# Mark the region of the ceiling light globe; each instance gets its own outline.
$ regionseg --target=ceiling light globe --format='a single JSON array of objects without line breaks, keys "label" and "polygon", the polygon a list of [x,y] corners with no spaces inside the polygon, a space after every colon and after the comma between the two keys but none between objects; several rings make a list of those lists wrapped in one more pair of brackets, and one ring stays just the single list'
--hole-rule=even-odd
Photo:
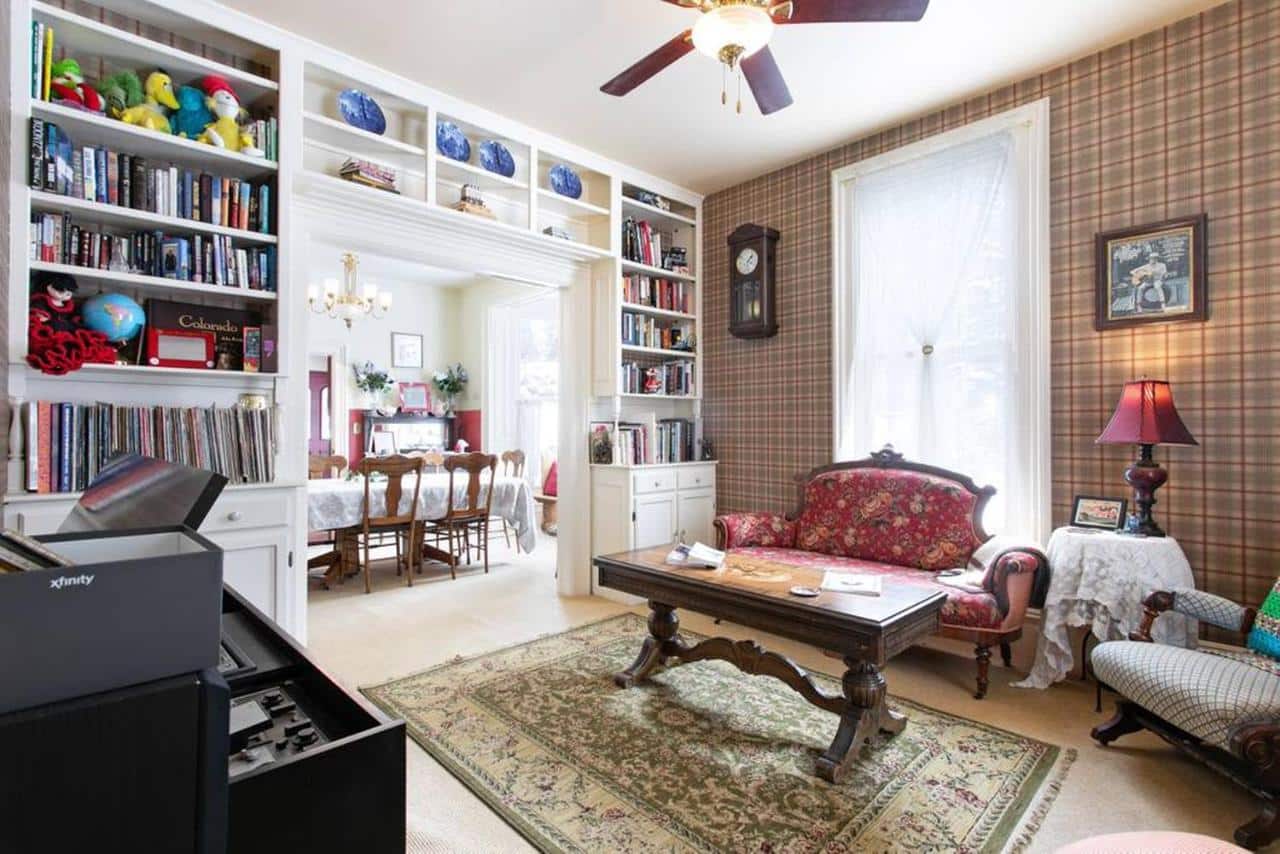
[{"label": "ceiling light globe", "polygon": [[692,37],[695,48],[705,55],[718,59],[723,48],[729,45],[742,47],[741,59],[750,56],[768,44],[774,29],[773,19],[763,7],[752,5],[730,5],[718,7],[703,14],[693,26]]}]

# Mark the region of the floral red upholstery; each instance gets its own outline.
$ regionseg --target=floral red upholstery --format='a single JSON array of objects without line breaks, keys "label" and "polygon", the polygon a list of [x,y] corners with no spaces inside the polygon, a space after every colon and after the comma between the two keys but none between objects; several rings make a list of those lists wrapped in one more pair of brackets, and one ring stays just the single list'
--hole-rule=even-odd
[{"label": "floral red upholstery", "polygon": [[948,596],[940,615],[941,622],[946,625],[975,629],[995,629],[1001,626],[1006,616],[1000,607],[996,596],[990,592],[972,592],[938,583],[936,572],[887,563],[785,548],[744,547],[735,548],[735,552],[785,564],[828,570],[879,574],[894,581],[942,591]]},{"label": "floral red upholstery", "polygon": [[767,513],[740,513],[721,516],[716,519],[716,525],[720,528],[722,536],[721,548],[725,549],[755,546],[791,548],[795,541],[795,523],[779,514]]},{"label": "floral red upholstery", "polygon": [[963,567],[982,541],[974,525],[975,495],[956,481],[930,474],[898,469],[863,468],[827,472],[814,477],[805,487],[804,510],[796,521],[795,548],[831,555],[928,570]]}]

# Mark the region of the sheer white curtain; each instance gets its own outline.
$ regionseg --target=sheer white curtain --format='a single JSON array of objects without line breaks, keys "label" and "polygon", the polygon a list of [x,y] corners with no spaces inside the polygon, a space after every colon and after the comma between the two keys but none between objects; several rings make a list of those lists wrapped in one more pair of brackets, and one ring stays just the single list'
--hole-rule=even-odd
[{"label": "sheer white curtain", "polygon": [[837,458],[856,459],[889,442],[911,459],[960,471],[999,490],[984,516],[988,531],[1039,537],[1047,524],[1048,504],[1034,449],[1047,442],[1047,417],[1028,376],[1038,358],[1047,366],[1047,343],[1039,342],[1038,306],[1028,249],[1027,132],[1016,125],[942,146],[935,142],[917,157],[898,156],[881,168],[871,168],[837,184],[837,229],[847,273],[839,277],[836,303],[847,314],[835,333],[846,338],[837,345],[837,428]]},{"label": "sheer white curtain", "polygon": [[525,477],[535,489],[540,489],[544,457],[548,463],[554,459],[558,428],[559,328],[559,298],[557,292],[550,291],[535,298],[491,306],[488,312],[487,328],[486,405],[486,450],[492,454],[520,448],[526,455]]}]

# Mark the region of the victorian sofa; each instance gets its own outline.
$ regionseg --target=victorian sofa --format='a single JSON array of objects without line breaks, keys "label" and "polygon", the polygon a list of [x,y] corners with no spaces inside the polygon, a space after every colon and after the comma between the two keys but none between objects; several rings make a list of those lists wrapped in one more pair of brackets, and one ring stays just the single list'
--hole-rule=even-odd
[{"label": "victorian sofa", "polygon": [[777,563],[820,567],[828,570],[880,574],[893,582],[938,589],[948,596],[941,612],[940,635],[974,643],[977,667],[976,698],[983,699],[988,689],[991,647],[999,646],[1006,667],[1010,665],[1011,642],[1020,638],[1027,607],[1040,607],[1049,584],[1049,565],[1043,553],[1037,548],[991,537],[982,529],[982,511],[996,490],[990,486],[980,488],[967,476],[936,467],[908,462],[888,445],[866,459],[816,468],[796,478],[800,495],[798,507],[789,517],[774,513],[733,513],[715,519],[718,547]]},{"label": "victorian sofa", "polygon": [[1235,842],[1249,848],[1263,847],[1280,836],[1280,660],[1248,649],[1223,646],[1197,650],[1152,643],[1151,625],[1159,614],[1170,610],[1223,629],[1248,635],[1258,612],[1201,590],[1154,591],[1144,601],[1144,620],[1128,640],[1108,641],[1095,647],[1090,658],[1096,678],[1121,695],[1114,718],[1092,730],[1091,737],[1104,745],[1144,727],[1243,786],[1261,800],[1261,814],[1234,830]]}]

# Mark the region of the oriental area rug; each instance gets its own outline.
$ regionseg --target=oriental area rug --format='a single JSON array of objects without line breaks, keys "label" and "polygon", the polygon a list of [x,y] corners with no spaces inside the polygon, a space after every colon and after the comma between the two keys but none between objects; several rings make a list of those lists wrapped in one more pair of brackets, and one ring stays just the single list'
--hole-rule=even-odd
[{"label": "oriental area rug", "polygon": [[[814,762],[835,733],[837,717],[809,704],[779,680],[744,674],[722,661],[701,661],[660,670],[629,691],[617,688],[610,677],[630,664],[647,632],[643,618],[627,614],[473,658],[455,661],[363,691],[380,708],[407,721],[410,736],[539,849],[551,852],[684,852],[1017,851],[1027,845],[1057,793],[1075,752],[894,697],[891,704],[910,716],[905,731],[893,738],[878,737],[841,784],[832,785],[814,776]],[[814,674],[826,691],[839,691],[838,680]]]}]

